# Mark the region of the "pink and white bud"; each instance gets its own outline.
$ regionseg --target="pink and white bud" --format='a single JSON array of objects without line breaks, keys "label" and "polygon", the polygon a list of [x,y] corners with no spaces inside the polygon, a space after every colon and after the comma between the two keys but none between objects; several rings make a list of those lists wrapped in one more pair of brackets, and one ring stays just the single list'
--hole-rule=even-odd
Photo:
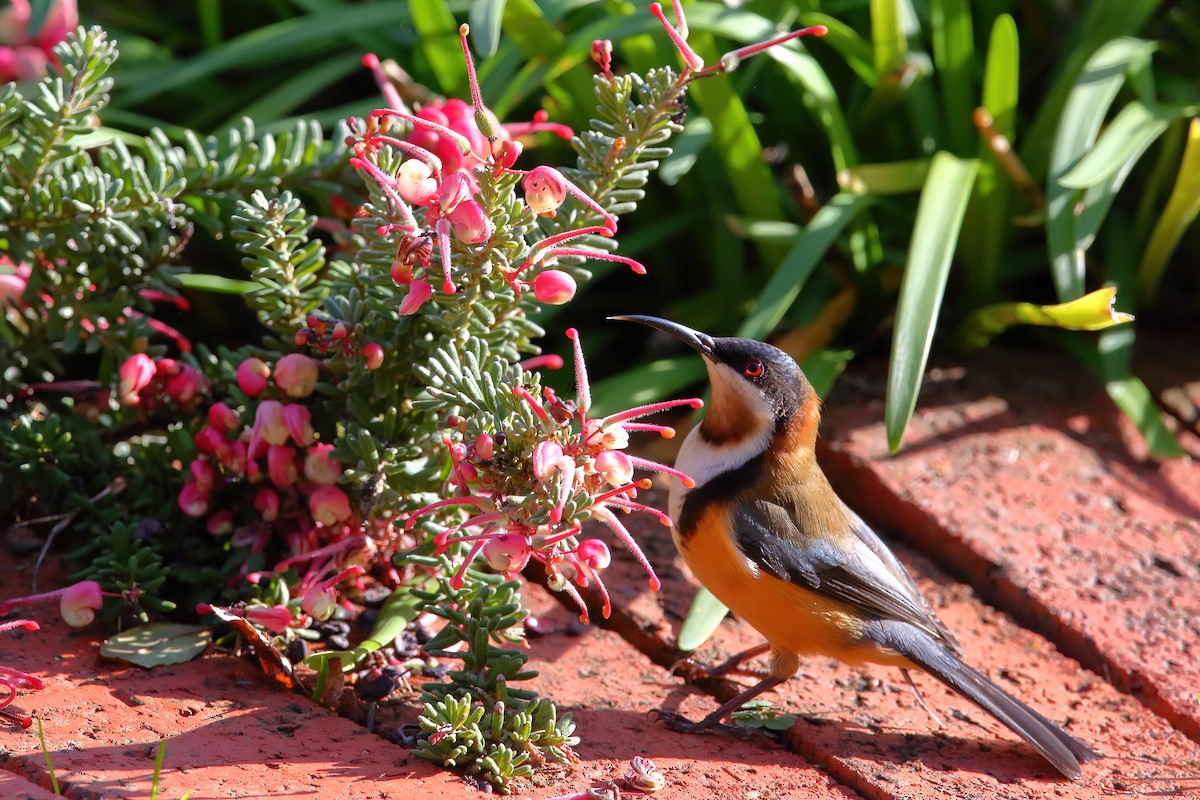
[{"label": "pink and white bud", "polygon": [[483,433],[477,438],[474,449],[476,457],[483,460],[490,460],[494,454],[494,440],[489,434]]},{"label": "pink and white bud", "polygon": [[562,448],[558,443],[552,440],[544,440],[535,445],[532,456],[532,469],[535,479],[544,480],[555,470],[559,468],[559,463],[564,455]]},{"label": "pink and white bud", "polygon": [[340,489],[334,486],[321,486],[314,491],[309,499],[309,510],[314,520],[319,524],[326,527],[331,527],[351,516],[349,497]]},{"label": "pink and white bud", "polygon": [[622,486],[632,482],[634,467],[633,463],[629,456],[622,452],[615,450],[604,450],[595,457],[594,463],[596,471],[603,476],[606,482],[613,486]]},{"label": "pink and white bud", "polygon": [[[286,443],[290,435],[284,413],[284,406],[281,402],[273,400],[267,400],[260,403],[256,411],[255,425],[252,430],[252,437],[256,435],[271,445],[282,445]],[[257,457],[257,453],[252,454]]]},{"label": "pink and white bud", "polygon": [[234,527],[233,513],[225,508],[211,515],[206,522],[206,528],[209,534],[213,536],[225,536],[231,533]]},{"label": "pink and white bud", "polygon": [[274,522],[277,518],[280,505],[280,499],[279,495],[275,490],[268,487],[263,487],[258,490],[255,496],[254,503],[254,507],[264,521],[269,522]]},{"label": "pink and white bud", "polygon": [[468,200],[459,204],[448,216],[456,237],[461,241],[469,243],[479,243],[487,241],[494,232],[494,225],[480,204],[474,200]]},{"label": "pink and white bud", "polygon": [[508,574],[516,573],[523,569],[530,559],[532,551],[526,538],[520,534],[506,533],[492,537],[487,541],[482,550],[485,561],[495,570]]},{"label": "pink and white bud", "polygon": [[238,386],[244,393],[253,398],[258,397],[267,388],[270,375],[270,368],[265,362],[258,358],[253,357],[243,360],[239,365],[236,373]]},{"label": "pink and white bud", "polygon": [[576,555],[579,560],[594,570],[602,570],[608,567],[611,562],[611,555],[608,547],[605,542],[599,539],[586,539],[579,544],[576,550]]},{"label": "pink and white bud", "polygon": [[439,186],[437,180],[432,177],[432,170],[430,166],[419,159],[411,158],[402,163],[396,175],[396,183],[398,192],[404,200],[413,205],[424,206],[431,204],[438,196]]},{"label": "pink and white bud", "polygon": [[101,586],[95,581],[88,580],[79,582],[67,588],[62,594],[60,600],[60,611],[65,622],[72,627],[82,627],[92,622],[95,618],[95,611],[102,607],[103,601]]},{"label": "pink and white bud", "polygon": [[321,584],[315,584],[305,591],[301,600],[301,608],[315,619],[321,621],[329,619],[337,609],[336,594],[332,588],[328,588]]},{"label": "pink and white bud", "polygon": [[180,363],[175,373],[167,382],[166,389],[168,396],[181,406],[188,406],[194,403],[201,392],[207,390],[208,382],[201,373],[189,364]]},{"label": "pink and white bud", "polygon": [[522,179],[526,203],[536,215],[553,217],[568,195],[568,183],[563,175],[552,167],[543,165],[534,168]]},{"label": "pink and white bud", "polygon": [[577,285],[573,277],[564,271],[551,269],[544,271],[535,277],[533,284],[535,297],[541,302],[552,305],[561,305],[570,301],[576,293]]},{"label": "pink and white bud", "polygon": [[330,486],[336,484],[342,473],[343,465],[338,461],[332,458],[330,454],[335,447],[331,444],[316,444],[307,450],[304,465],[304,473],[306,478],[316,484]]},{"label": "pink and white bud", "polygon": [[604,426],[602,420],[590,419],[584,423],[584,442],[590,447],[599,447],[610,450],[619,450],[624,449],[628,446],[629,440],[628,432],[619,424],[615,423]]},{"label": "pink and white bud", "polygon": [[216,472],[210,463],[202,459],[194,459],[189,466],[189,470],[195,483],[200,490],[207,493],[211,491],[216,477]]},{"label": "pink and white bud", "polygon": [[444,176],[438,194],[438,205],[443,215],[448,215],[462,203],[470,199],[472,195],[471,179],[465,172],[453,172]]},{"label": "pink and white bud", "polygon": [[371,370],[378,369],[383,363],[385,355],[382,346],[377,343],[369,343],[363,347],[362,354],[364,357],[366,367]]},{"label": "pink and white bud", "polygon": [[412,264],[402,260],[395,260],[391,266],[390,273],[393,282],[400,286],[409,285],[413,280],[413,269]]},{"label": "pink and white bud", "polygon": [[226,404],[222,402],[218,402],[210,406],[207,413],[208,422],[211,427],[222,434],[232,432],[240,426],[240,418],[236,412]]},{"label": "pink and white bud", "polygon": [[409,290],[399,306],[399,314],[407,316],[415,314],[432,296],[432,284],[426,279],[413,280],[409,286]]},{"label": "pink and white bud", "polygon": [[316,435],[311,422],[311,413],[307,407],[299,404],[286,404],[283,410],[285,424],[292,439],[298,445],[302,447],[308,446],[315,441]]},{"label": "pink and white bud", "polygon": [[209,510],[209,494],[189,480],[181,490],[178,499],[178,503],[183,513],[194,518],[203,517]]},{"label": "pink and white bud", "polygon": [[319,367],[317,360],[300,353],[291,353],[280,358],[275,368],[275,384],[291,398],[303,398],[312,394],[318,381]]},{"label": "pink and white bud", "polygon": [[293,622],[292,612],[285,606],[280,603],[273,606],[250,606],[245,608],[243,612],[244,618],[264,628],[268,631],[275,634],[282,634],[290,627]]},{"label": "pink and white bud", "polygon": [[125,405],[137,405],[139,401],[138,393],[152,382],[156,374],[157,367],[154,361],[144,353],[139,353],[131,356],[119,367],[119,379],[118,396],[121,403]]},{"label": "pink and white bud", "polygon": [[272,483],[278,488],[286,488],[294,484],[298,477],[298,472],[296,462],[296,450],[290,446],[280,445],[272,445],[267,451],[268,474]]}]

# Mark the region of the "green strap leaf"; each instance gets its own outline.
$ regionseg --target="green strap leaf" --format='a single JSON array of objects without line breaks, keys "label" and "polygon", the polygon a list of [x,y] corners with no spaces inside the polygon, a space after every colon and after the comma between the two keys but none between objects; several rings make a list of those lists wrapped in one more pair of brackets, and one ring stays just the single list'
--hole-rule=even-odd
[{"label": "green strap leaf", "polygon": [[975,105],[975,93],[972,76],[974,61],[974,49],[972,19],[968,0],[931,0],[931,36],[934,63],[943,89],[942,94],[950,143],[956,151],[966,153],[975,139],[971,116]]},{"label": "green strap leaf", "polygon": [[919,201],[909,255],[901,286],[889,369],[885,416],[889,447],[893,452],[899,447],[905,429],[913,413],[948,277],[953,254],[979,165],[978,160],[961,160],[944,151],[934,156],[926,184]]},{"label": "green strap leaf", "polygon": [[1171,255],[1186,230],[1195,220],[1200,212],[1200,118],[1195,118],[1189,123],[1187,141],[1174,185],[1165,207],[1148,240],[1137,270],[1138,293],[1142,302],[1150,302],[1156,293],[1161,276]]},{"label": "green strap leaf", "polygon": [[473,47],[478,55],[484,58],[494,55],[498,48],[506,0],[473,0],[468,17],[471,28],[471,39]]},{"label": "green strap leaf", "polygon": [[460,87],[465,85],[467,72],[463,57],[456,20],[444,0],[423,0],[410,4],[413,25],[421,40],[421,50],[429,61],[430,67],[437,79],[440,90],[449,95],[455,95]]},{"label": "green strap leaf", "polygon": [[1075,189],[1088,189],[1109,180],[1128,163],[1135,162],[1145,151],[1167,128],[1169,124],[1186,110],[1183,106],[1170,104],[1148,107],[1137,100],[1123,107],[1093,146],[1059,182],[1063,186]]},{"label": "green strap leaf", "polygon": [[1061,178],[1069,173],[1092,147],[1106,115],[1131,66],[1148,57],[1154,48],[1153,43],[1131,38],[1117,38],[1100,47],[1087,62],[1067,99],[1054,140],[1047,177],[1047,239],[1055,286],[1060,300],[1066,302],[1084,294],[1084,253],[1079,244],[1076,228],[1075,206],[1078,200],[1078,191],[1061,183]]}]

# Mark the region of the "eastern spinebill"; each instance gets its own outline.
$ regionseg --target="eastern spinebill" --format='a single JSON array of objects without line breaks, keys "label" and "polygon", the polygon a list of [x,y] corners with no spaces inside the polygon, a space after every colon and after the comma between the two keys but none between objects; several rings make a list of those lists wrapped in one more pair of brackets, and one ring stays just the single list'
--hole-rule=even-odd
[{"label": "eastern spinebill", "polygon": [[826,655],[854,665],[869,663],[898,667],[925,671],[1005,724],[1070,779],[1081,777],[1080,763],[1099,757],[1088,746],[963,662],[960,645],[924,601],[913,579],[872,529],[839,499],[816,461],[814,449],[821,405],[812,385],[792,358],[774,346],[745,338],[716,338],[667,320],[645,316],[615,316],[663,331],[693,347],[705,360],[712,391],[707,414],[684,440],[675,467],[694,481],[693,489],[674,479],[669,500],[675,545],[695,577],[738,616],[764,636],[768,643],[734,657],[724,668],[769,649],[770,676],[718,708],[698,723],[663,715],[672,728],[692,732],[710,729],[748,700],[784,682],[797,671],[801,655]]}]

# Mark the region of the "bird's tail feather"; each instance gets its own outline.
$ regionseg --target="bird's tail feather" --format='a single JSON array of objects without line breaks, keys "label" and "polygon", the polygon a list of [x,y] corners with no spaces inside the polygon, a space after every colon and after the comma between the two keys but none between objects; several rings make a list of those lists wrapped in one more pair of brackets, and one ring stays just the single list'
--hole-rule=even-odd
[{"label": "bird's tail feather", "polygon": [[878,643],[896,650],[937,679],[999,720],[1032,746],[1063,774],[1073,780],[1081,776],[1080,763],[1100,757],[1098,753],[1053,722],[1009,694],[985,676],[963,662],[959,658],[926,634],[907,624],[879,620],[876,629],[879,633]]}]

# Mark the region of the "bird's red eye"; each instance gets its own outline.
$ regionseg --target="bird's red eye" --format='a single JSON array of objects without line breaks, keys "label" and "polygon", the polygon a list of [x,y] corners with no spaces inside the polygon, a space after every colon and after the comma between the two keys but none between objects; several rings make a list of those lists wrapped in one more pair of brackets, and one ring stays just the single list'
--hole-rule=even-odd
[{"label": "bird's red eye", "polygon": [[748,361],[744,368],[744,374],[748,377],[753,378],[757,378],[762,376],[764,372],[764,368],[762,363],[758,361]]}]

